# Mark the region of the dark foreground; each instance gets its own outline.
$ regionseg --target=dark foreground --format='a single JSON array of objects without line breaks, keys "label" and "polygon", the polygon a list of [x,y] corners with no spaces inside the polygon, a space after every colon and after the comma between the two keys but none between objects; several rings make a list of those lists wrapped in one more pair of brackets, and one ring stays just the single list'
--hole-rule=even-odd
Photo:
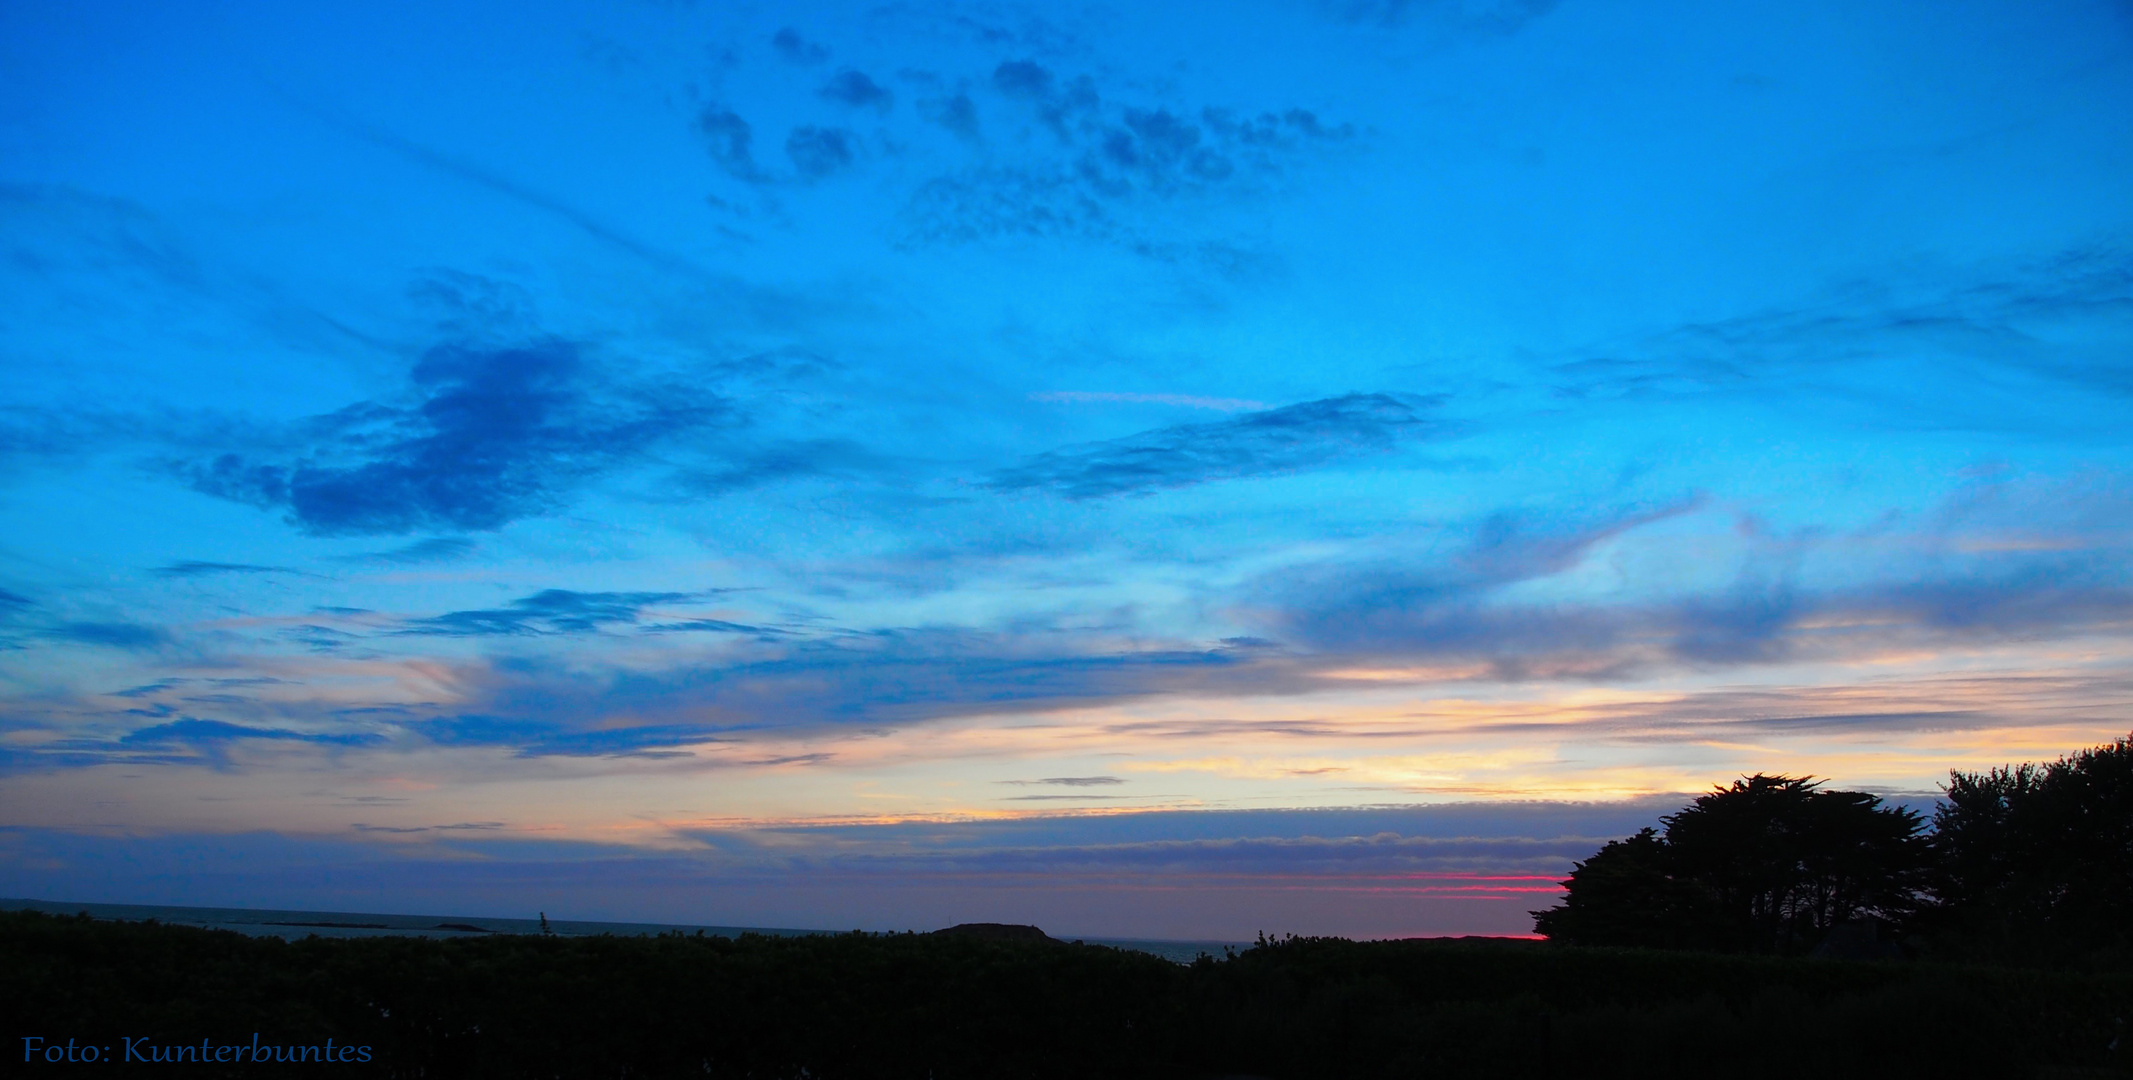
[{"label": "dark foreground", "polygon": [[[2133,1017],[2133,976],[1572,948],[1520,942],[1288,940],[1188,966],[1103,947],[918,935],[421,939],[268,939],[219,931],[0,912],[0,1004],[8,1074],[106,1076],[681,1077],[836,1078],[1626,1076],[2105,1076],[2121,1074],[2123,1018]],[[333,1063],[235,1062],[260,1046],[315,1047]],[[44,1050],[72,1041],[118,1062],[46,1062]],[[127,1063],[126,1057],[197,1057],[204,1045],[210,1063]]]}]

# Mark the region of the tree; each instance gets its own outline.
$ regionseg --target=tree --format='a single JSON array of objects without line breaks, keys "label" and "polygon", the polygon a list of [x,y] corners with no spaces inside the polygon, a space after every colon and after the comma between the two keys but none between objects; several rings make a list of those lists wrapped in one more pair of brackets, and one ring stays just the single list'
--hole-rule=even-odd
[{"label": "tree", "polygon": [[1929,880],[1931,854],[1919,815],[1863,792],[1827,791],[1810,778],[1756,774],[1699,797],[1681,811],[1663,818],[1664,836],[1649,828],[1627,840],[1613,842],[1573,869],[1562,906],[1535,914],[1537,933],[1569,943],[1635,945],[1755,952],[1795,951],[1812,945],[1837,925],[1868,916],[1901,923],[1916,914]]},{"label": "tree", "polygon": [[1551,939],[1580,944],[1692,948],[1705,947],[1713,934],[1711,904],[1694,883],[1675,878],[1667,842],[1648,826],[1630,838],[1610,842],[1590,858],[1576,864],[1569,880],[1563,883],[1569,890],[1561,906],[1533,913],[1536,932]]},{"label": "tree", "polygon": [[2071,954],[2125,953],[2133,942],[2133,771],[2133,737],[2041,765],[2028,763],[1976,773],[1951,772],[1944,802],[1936,811],[1934,843],[1941,865],[1938,914],[1945,930],[1988,952],[2061,960]]}]

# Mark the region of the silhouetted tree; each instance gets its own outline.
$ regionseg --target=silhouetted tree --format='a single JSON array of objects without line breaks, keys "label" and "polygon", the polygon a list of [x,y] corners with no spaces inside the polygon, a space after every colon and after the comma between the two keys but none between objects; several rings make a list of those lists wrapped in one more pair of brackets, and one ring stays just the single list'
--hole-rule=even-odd
[{"label": "silhouetted tree", "polygon": [[2133,942],[2128,923],[2133,916],[2133,740],[2123,739],[2042,765],[2028,763],[1976,773],[1951,772],[1945,800],[1936,812],[1934,842],[1942,868],[1938,888],[1943,928],[1989,951],[2044,954],[2039,959],[2065,958],[2069,954],[2125,953]]},{"label": "silhouetted tree", "polygon": [[1534,913],[1536,932],[1549,938],[1578,944],[1690,948],[1707,947],[1715,934],[1715,911],[1706,891],[1693,882],[1677,878],[1667,842],[1648,826],[1630,838],[1609,842],[1592,857],[1575,865],[1562,906]]},{"label": "silhouetted tree", "polygon": [[1663,818],[1664,836],[1649,828],[1629,840],[1612,842],[1573,870],[1562,906],[1535,914],[1537,933],[1574,944],[1611,944],[1758,952],[1793,951],[1811,945],[1836,925],[1867,916],[1900,923],[1913,917],[1930,882],[1931,855],[1919,815],[1866,793],[1824,790],[1810,779],[1756,774],[1699,797],[1685,809]]}]

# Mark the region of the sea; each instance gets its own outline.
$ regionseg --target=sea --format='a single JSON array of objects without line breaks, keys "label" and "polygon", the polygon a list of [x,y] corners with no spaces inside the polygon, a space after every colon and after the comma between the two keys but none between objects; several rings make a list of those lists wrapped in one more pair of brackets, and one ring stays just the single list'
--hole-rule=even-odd
[{"label": "sea", "polygon": [[[157,922],[284,938],[409,936],[435,938],[462,938],[501,934],[542,934],[541,920],[490,916],[389,914],[361,912],[111,904],[0,898],[0,910],[32,910],[68,915],[83,913],[102,920]],[[594,921],[557,918],[548,920],[548,932],[564,936],[640,936],[676,932],[727,937],[744,935],[797,936],[841,932],[811,929]],[[1228,951],[1242,951],[1250,943],[1223,941],[1182,941],[1103,938],[1067,938],[1080,943],[1148,953],[1186,965],[1204,953],[1220,959]]]}]

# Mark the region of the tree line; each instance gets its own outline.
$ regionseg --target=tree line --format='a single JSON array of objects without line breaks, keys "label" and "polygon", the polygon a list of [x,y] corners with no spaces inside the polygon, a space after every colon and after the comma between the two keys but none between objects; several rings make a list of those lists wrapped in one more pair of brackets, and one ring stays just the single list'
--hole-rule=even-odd
[{"label": "tree line", "polygon": [[1931,819],[1865,792],[1832,790],[1813,778],[1755,774],[1707,793],[1653,827],[1609,844],[1574,868],[1559,906],[1534,913],[1536,933],[1563,943],[1772,954],[1841,947],[1854,957],[1903,954],[2004,963],[2076,964],[2119,968],[2133,966],[2128,916],[2133,910],[2133,736],[2044,763],[2027,763],[1975,773],[1953,772]]}]

